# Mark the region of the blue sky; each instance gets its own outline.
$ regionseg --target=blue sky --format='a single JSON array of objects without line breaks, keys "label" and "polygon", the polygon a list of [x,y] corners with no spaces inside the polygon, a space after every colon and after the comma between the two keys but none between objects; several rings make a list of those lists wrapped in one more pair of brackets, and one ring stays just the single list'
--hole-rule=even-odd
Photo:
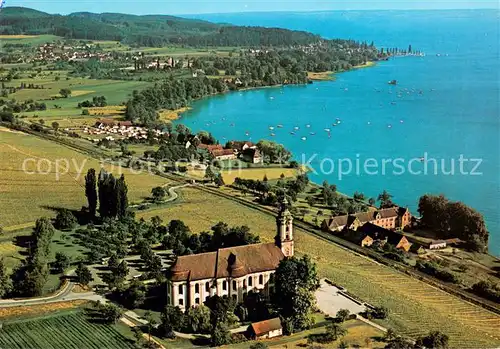
[{"label": "blue sky", "polygon": [[333,10],[359,10],[382,9],[458,9],[481,8],[498,8],[498,0],[475,0],[467,1],[445,0],[372,0],[273,0],[267,1],[261,0],[126,0],[6,0],[6,6],[21,6],[33,8],[46,12],[66,14],[79,11],[100,12],[115,12],[135,14],[188,14],[234,12],[271,11],[310,11]]}]

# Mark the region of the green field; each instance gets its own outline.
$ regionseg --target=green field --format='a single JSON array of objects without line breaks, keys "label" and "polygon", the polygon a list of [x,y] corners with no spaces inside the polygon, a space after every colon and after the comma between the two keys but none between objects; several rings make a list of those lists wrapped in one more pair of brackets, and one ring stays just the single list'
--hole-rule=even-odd
[{"label": "green field", "polygon": [[0,347],[11,349],[39,348],[50,349],[85,348],[85,349],[96,348],[118,349],[135,348],[133,340],[126,338],[118,327],[119,325],[106,325],[89,322],[81,312],[67,312],[39,319],[10,322],[4,322],[1,330],[0,341]]},{"label": "green field", "polygon": [[[19,79],[5,85],[10,86],[19,86],[22,81],[27,84],[31,83],[44,86],[44,89],[24,89],[9,95],[9,98],[14,98],[19,101],[32,99],[45,102],[49,110],[54,109],[54,105],[58,105],[62,108],[69,108],[74,109],[81,113],[81,110],[77,109],[77,104],[94,96],[105,96],[109,105],[118,105],[128,99],[134,90],[139,90],[151,85],[147,82],[137,81],[103,80],[95,80],[80,78],[70,78],[70,80],[64,79],[66,72],[62,71],[52,76],[47,77]],[[57,95],[62,88],[69,88],[73,93],[72,97],[65,98],[60,98],[56,100],[48,100]],[[57,75],[62,76],[61,80],[55,81],[54,79]],[[42,115],[41,111],[36,113]]]},{"label": "green field", "polygon": [[36,46],[55,41],[62,38],[54,35],[0,35],[0,41],[2,45],[9,44],[20,44],[25,45]]}]

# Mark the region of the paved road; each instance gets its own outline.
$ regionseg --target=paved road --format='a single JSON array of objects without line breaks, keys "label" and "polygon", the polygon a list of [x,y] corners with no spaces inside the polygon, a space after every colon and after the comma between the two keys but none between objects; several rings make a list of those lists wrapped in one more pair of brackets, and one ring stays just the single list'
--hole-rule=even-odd
[{"label": "paved road", "polygon": [[[178,195],[177,190],[186,187],[191,186],[191,184],[187,183],[189,184],[185,184],[172,187],[168,188],[168,190],[169,198],[163,201],[162,200],[162,204],[167,203],[174,201],[178,198]],[[147,206],[152,205],[149,203],[133,205],[130,206],[130,208],[134,208],[142,206]],[[163,188],[167,186],[171,183],[163,185]]]}]

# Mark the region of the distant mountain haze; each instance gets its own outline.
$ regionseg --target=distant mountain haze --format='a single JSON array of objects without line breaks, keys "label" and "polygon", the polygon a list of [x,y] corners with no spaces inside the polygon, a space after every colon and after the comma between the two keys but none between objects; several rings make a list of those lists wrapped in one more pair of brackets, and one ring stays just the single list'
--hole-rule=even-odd
[{"label": "distant mountain haze", "polygon": [[105,13],[99,14],[87,12],[79,12],[66,15],[54,15],[32,9],[21,7],[8,7],[2,10],[1,16],[0,33],[16,35],[21,34],[35,35],[44,34],[50,34],[72,39],[105,40],[121,41],[128,44],[155,47],[173,44],[179,44],[193,46],[280,46],[301,45],[315,43],[321,40],[319,36],[309,33],[276,28],[248,27],[210,23],[206,21],[163,15],[148,15],[142,16],[113,13]]},{"label": "distant mountain haze", "polygon": [[411,9],[460,9],[483,8],[498,8],[498,2],[491,0],[470,0],[466,1],[446,0],[321,0],[300,1],[296,0],[275,0],[271,1],[257,0],[147,0],[140,1],[124,0],[89,0],[79,1],[57,0],[7,0],[7,6],[22,6],[29,7],[52,13],[68,14],[74,12],[84,11],[99,12],[119,12],[135,14],[189,14],[212,13],[278,11],[317,11],[340,10],[370,10],[379,9],[383,10],[392,9],[406,10]]}]

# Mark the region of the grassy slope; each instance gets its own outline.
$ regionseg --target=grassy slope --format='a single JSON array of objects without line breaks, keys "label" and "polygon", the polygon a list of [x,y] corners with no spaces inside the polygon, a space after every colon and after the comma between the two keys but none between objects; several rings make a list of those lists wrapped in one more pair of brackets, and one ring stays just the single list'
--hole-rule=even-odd
[{"label": "grassy slope", "polygon": [[[87,157],[70,149],[43,139],[18,133],[6,132],[4,128],[0,133],[0,199],[1,225],[5,228],[34,221],[41,216],[48,215],[54,215],[54,211],[45,207],[60,207],[72,209],[80,209],[86,202],[84,191],[84,176],[88,168],[95,168],[98,172],[100,167],[99,161]],[[152,187],[167,184],[168,180],[145,173],[134,174],[127,169],[106,165],[107,170],[116,174],[121,171],[125,175],[129,189],[129,202],[140,201],[149,195]],[[51,165],[51,172],[46,175],[40,174],[29,175],[23,171],[23,163],[28,157],[36,160],[43,159],[49,159],[41,165],[41,171],[47,171]],[[54,162],[58,159],[68,159],[71,163],[69,173],[56,180],[56,167]],[[25,167],[30,171],[36,171],[35,161]],[[79,168],[83,165],[84,171],[80,175],[76,169],[75,162]],[[64,162],[60,162],[60,171],[65,168]]]},{"label": "grassy slope", "polygon": [[[500,337],[497,330],[500,325],[500,317],[470,304],[419,281],[333,245],[299,230],[295,235],[297,253],[308,253],[318,265],[321,277],[326,277],[346,287],[350,292],[375,305],[388,306],[391,316],[383,324],[407,335],[416,336],[424,334],[431,330],[440,330],[450,335],[452,347],[486,347],[500,344]],[[175,204],[168,208],[139,213],[138,217],[149,218],[157,214],[166,221],[173,219],[182,219],[195,232],[206,230],[219,221],[224,221],[231,225],[247,225],[251,227],[252,232],[259,234],[264,241],[272,242],[275,232],[275,223],[273,218],[242,206],[234,202],[189,188],[182,190],[182,202]]]}]

